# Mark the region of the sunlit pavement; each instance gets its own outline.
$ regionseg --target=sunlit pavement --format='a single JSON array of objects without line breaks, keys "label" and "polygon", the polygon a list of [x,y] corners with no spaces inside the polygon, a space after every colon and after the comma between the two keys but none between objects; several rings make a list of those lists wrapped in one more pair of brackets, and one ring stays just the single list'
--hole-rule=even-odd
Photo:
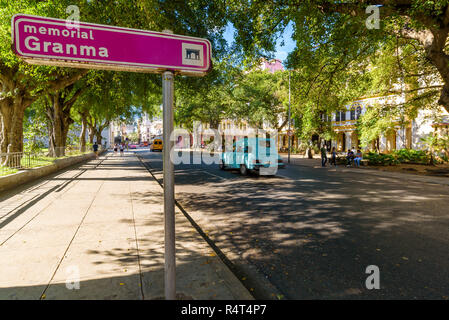
[{"label": "sunlit pavement", "polygon": [[[258,270],[256,278],[262,276],[270,281],[286,299],[449,299],[449,186],[441,184],[431,184],[407,179],[406,175],[385,173],[363,174],[363,169],[338,169],[291,165],[280,171],[277,177],[240,176],[237,171],[220,171],[217,165],[176,165],[176,198],[208,235],[238,265],[250,264]],[[368,276],[365,272],[369,265],[378,265],[380,272],[380,289],[367,290],[365,283]],[[149,162],[157,178],[162,178],[161,154],[138,150],[139,154]],[[254,296],[265,297],[256,291]]]}]

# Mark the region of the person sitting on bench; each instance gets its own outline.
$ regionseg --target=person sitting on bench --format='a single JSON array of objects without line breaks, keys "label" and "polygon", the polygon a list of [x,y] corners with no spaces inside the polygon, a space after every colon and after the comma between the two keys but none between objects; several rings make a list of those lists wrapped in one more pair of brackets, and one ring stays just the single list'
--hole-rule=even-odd
[{"label": "person sitting on bench", "polygon": [[355,155],[354,162],[357,167],[360,166],[360,163],[362,159],[362,153],[360,149],[358,149]]},{"label": "person sitting on bench", "polygon": [[354,159],[354,154],[352,150],[348,149],[348,152],[346,157],[347,161],[347,165],[348,167],[351,166]]}]

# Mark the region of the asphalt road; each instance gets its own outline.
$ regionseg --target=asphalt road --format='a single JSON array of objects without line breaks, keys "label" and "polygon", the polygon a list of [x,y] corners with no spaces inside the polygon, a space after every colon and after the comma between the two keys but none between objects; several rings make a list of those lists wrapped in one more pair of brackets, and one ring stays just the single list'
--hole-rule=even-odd
[{"label": "asphalt road", "polygon": [[[239,257],[238,263],[248,263],[275,286],[285,299],[449,299],[449,186],[422,183],[386,176],[377,176],[364,173],[362,169],[347,170],[291,165],[279,171],[277,177],[240,176],[237,171],[221,171],[217,165],[195,164],[183,164],[175,166],[176,198],[220,248]],[[138,151],[151,166],[156,177],[162,178],[162,154]],[[380,273],[380,289],[367,289],[365,283],[368,276],[365,269],[371,265],[378,266]]]}]

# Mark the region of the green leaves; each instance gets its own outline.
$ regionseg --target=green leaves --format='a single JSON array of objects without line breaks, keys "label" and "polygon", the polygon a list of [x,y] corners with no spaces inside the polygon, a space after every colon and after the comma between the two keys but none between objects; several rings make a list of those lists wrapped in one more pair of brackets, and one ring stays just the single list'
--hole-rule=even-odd
[{"label": "green leaves", "polygon": [[288,106],[288,76],[286,72],[279,71],[273,74],[266,71],[253,70],[243,74],[237,80],[233,91],[235,102],[233,108],[230,113],[232,118],[240,119],[246,121],[251,125],[257,128],[262,128],[263,122],[266,121],[274,128],[278,127],[279,116],[285,118],[286,110]]},{"label": "green leaves", "polygon": [[225,61],[221,62],[214,60],[214,68],[209,74],[202,78],[196,78],[178,77],[175,86],[175,122],[182,124],[189,128],[192,128],[193,121],[199,121],[210,124],[212,128],[217,128],[219,123],[227,114],[233,102],[232,95],[232,89],[234,85],[235,76],[240,71]]},{"label": "green leaves", "polygon": [[[102,1],[83,1],[76,4],[80,8],[81,21],[159,31],[169,29],[179,34],[208,38],[213,46],[213,53],[217,56],[223,56],[227,50],[223,34],[227,22],[224,2],[208,0],[175,1],[137,0],[106,0]],[[14,92],[19,92],[22,98],[26,97],[33,101],[46,92],[63,89],[54,87],[63,80],[81,71],[65,68],[33,66],[23,62],[11,51],[11,19],[14,14],[21,13],[59,18],[67,18],[66,7],[74,1],[64,0],[48,1],[20,0],[14,1],[0,0],[0,88],[3,96],[13,96]],[[90,70],[87,78],[78,84],[87,88],[76,106],[82,109],[87,108],[100,117],[113,118],[119,116],[130,117],[138,109],[153,114],[157,113],[157,107],[161,102],[161,81],[159,75],[149,74],[136,74]],[[211,78],[205,80],[192,82],[201,88],[204,82]]]},{"label": "green leaves", "polygon": [[[299,135],[306,139],[315,134],[329,137],[332,129],[320,119],[322,115],[330,115],[352,101],[364,97],[396,94],[406,99],[399,103],[372,109],[357,126],[365,144],[393,126],[393,122],[403,125],[415,117],[420,109],[436,109],[439,93],[444,97],[442,86],[449,78],[447,71],[447,61],[429,57],[429,45],[434,40],[415,33],[426,29],[439,39],[446,39],[449,22],[445,15],[449,1],[426,1],[416,0],[401,2],[390,1],[380,2],[380,29],[368,29],[365,24],[368,15],[365,10],[370,1],[358,1],[308,0],[299,2],[287,1],[229,1],[230,17],[238,33],[236,41],[246,56],[246,60],[257,59],[260,55],[272,53],[278,35],[289,22],[293,25],[293,38],[297,47],[288,55],[287,67],[293,69],[292,86],[292,104],[293,116]],[[447,55],[443,44],[442,55]],[[446,102],[445,108],[449,110]]]},{"label": "green leaves", "polygon": [[176,107],[175,120],[179,123],[191,128],[194,120],[210,124],[212,128],[217,128],[220,121],[226,118],[238,121],[245,121],[255,128],[262,128],[264,120],[268,122],[275,128],[278,126],[279,116],[285,113],[288,101],[288,77],[285,72],[277,72],[273,74],[255,69],[245,71],[233,65],[231,61],[224,60],[220,62],[214,61],[214,70],[203,79],[184,79],[176,83]]}]

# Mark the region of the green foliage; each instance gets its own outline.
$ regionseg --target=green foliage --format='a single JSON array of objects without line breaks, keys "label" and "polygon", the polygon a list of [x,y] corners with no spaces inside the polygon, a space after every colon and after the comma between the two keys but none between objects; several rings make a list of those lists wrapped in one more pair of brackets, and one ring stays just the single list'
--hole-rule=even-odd
[{"label": "green foliage", "polygon": [[394,165],[399,164],[399,161],[391,154],[387,154],[370,152],[368,153],[363,155],[363,158],[369,161],[369,165]]},{"label": "green foliage", "polygon": [[379,136],[384,135],[389,131],[394,129],[397,123],[397,117],[399,116],[397,113],[398,109],[390,106],[386,106],[378,104],[370,106],[367,110],[357,122],[356,126],[359,133],[360,143],[362,147],[367,147],[371,142],[379,137]]},{"label": "green foliage", "polygon": [[[0,100],[19,94],[20,96],[15,101],[28,101],[33,102],[50,91],[57,90],[56,86],[62,84],[61,79],[83,73],[76,69],[39,66],[33,66],[25,63],[15,55],[11,49],[11,19],[14,14],[20,13],[59,18],[67,18],[66,7],[75,3],[80,9],[81,21],[141,29],[160,31],[170,28],[174,33],[207,38],[212,44],[212,50],[215,57],[222,57],[228,50],[223,35],[227,22],[225,5],[222,1],[204,0],[196,0],[180,3],[175,1],[129,0],[82,1],[56,0],[40,1],[34,0],[0,0]],[[161,80],[159,75],[98,71],[90,70],[87,76],[76,85],[83,88],[83,95],[72,110],[71,118],[79,122],[85,116],[84,111],[88,110],[91,123],[104,124],[113,119],[128,120],[134,118],[137,113],[146,112],[151,116],[157,114],[161,99]],[[15,86],[6,88],[3,77]],[[197,88],[201,86],[200,81],[193,81]],[[22,112],[18,112],[12,117],[20,117]],[[14,148],[20,151],[20,143]],[[214,95],[219,95],[223,93],[218,90]],[[1,145],[4,150],[8,144],[7,140],[5,146]],[[197,91],[192,84],[191,90]]]},{"label": "green foliage", "polygon": [[[402,102],[381,107],[377,106],[357,125],[362,137],[362,143],[366,145],[396,124],[403,126],[416,117],[418,110],[436,108],[442,87],[437,81],[444,82],[439,72],[438,64],[429,57],[429,50],[424,48],[424,42],[417,38],[402,36],[401,31],[413,32],[431,28],[432,32],[439,31],[448,1],[420,1],[416,0],[403,2],[386,1],[379,7],[381,19],[380,29],[369,29],[364,25],[368,16],[364,10],[372,1],[336,1],[328,0],[310,1],[288,1],[281,3],[274,1],[244,1],[230,0],[228,4],[232,21],[237,30],[236,43],[240,45],[246,61],[253,61],[263,54],[270,55],[274,50],[276,41],[287,25],[291,25],[293,29],[293,39],[296,43],[296,48],[288,55],[287,66],[295,71],[292,80],[292,91],[293,114],[298,134],[304,139],[309,139],[314,133],[327,138],[332,135],[330,126],[319,120],[322,114],[330,116],[351,101],[364,97],[376,95],[403,94],[406,99]],[[440,65],[448,65],[446,60]]]},{"label": "green foliage", "polygon": [[131,143],[138,143],[139,138],[139,134],[137,132],[133,132],[131,133],[130,134],[129,132],[128,137]]},{"label": "green foliage", "polygon": [[421,140],[430,148],[432,152],[436,153],[442,162],[448,162],[449,156],[449,136],[447,135],[429,135]]},{"label": "green foliage", "polygon": [[288,75],[284,72],[271,73],[254,68],[245,70],[233,64],[232,60],[226,59],[222,61],[215,61],[213,70],[203,79],[181,79],[176,82],[176,97],[175,122],[191,129],[194,121],[198,121],[210,124],[210,128],[218,128],[219,123],[225,118],[240,121],[246,121],[251,127],[262,128],[264,122],[268,122],[271,127],[278,128],[280,116],[286,120],[286,112],[288,104]]},{"label": "green foliage", "polygon": [[48,135],[46,119],[45,118],[38,108],[34,107],[27,110],[25,115],[23,129],[24,127],[24,152],[36,152],[43,148],[44,148],[44,142],[47,138]]},{"label": "green foliage", "polygon": [[185,77],[177,78],[175,89],[175,122],[183,125],[187,128],[192,129],[194,121],[199,121],[205,123],[209,123],[212,128],[218,128],[219,122],[227,116],[233,104],[233,96],[232,92],[235,85],[234,79],[240,71],[231,64],[226,61],[219,62],[214,60],[214,68],[209,74],[202,78],[189,78]]},{"label": "green foliage", "polygon": [[425,151],[421,150],[405,149],[401,149],[399,150],[395,150],[392,154],[395,158],[395,159],[401,163],[413,163],[428,164],[429,162],[429,154]]},{"label": "green foliage", "polygon": [[364,159],[369,160],[369,165],[385,165],[408,164],[406,163],[415,164],[430,164],[430,153],[422,150],[404,149],[399,149],[401,150],[396,150],[389,154],[370,152],[363,155]]},{"label": "green foliage", "polygon": [[81,131],[81,127],[78,123],[74,123],[70,125],[70,129],[68,133],[67,138],[66,145],[73,145],[71,146],[79,145],[80,141],[79,140],[79,136],[75,133]]},{"label": "green foliage", "polygon": [[230,111],[229,115],[233,118],[246,121],[252,126],[258,128],[262,128],[264,121],[268,122],[272,128],[277,128],[279,125],[279,117],[286,119],[286,114],[288,106],[288,76],[286,72],[278,71],[274,73],[258,70],[253,70],[240,74],[236,80],[233,90],[233,96],[234,102]]},{"label": "green foliage", "polygon": [[[151,93],[155,75],[145,75],[123,72],[101,71],[96,70],[91,72],[82,82],[83,92],[81,96],[77,101],[75,105],[74,114],[85,111],[87,111],[92,123],[98,124],[115,120],[121,120],[125,121],[133,118],[137,112],[137,108],[150,112],[154,105],[149,105],[148,94],[145,94],[145,88]],[[78,119],[80,117],[73,115]]]}]

